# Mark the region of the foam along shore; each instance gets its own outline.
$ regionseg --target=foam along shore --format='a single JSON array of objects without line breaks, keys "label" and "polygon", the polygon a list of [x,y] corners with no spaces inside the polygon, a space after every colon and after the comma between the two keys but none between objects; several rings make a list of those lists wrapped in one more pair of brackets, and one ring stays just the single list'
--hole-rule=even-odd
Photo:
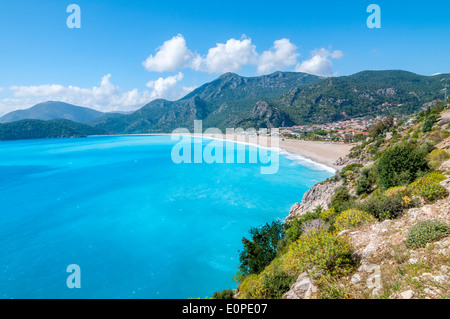
[{"label": "foam along shore", "polygon": [[278,148],[286,153],[289,158],[291,154],[299,155],[303,162],[311,161],[311,164],[320,164],[337,171],[343,167],[334,164],[339,158],[343,158],[350,153],[350,151],[355,145],[353,144],[337,143],[317,141],[310,141],[287,139],[275,136],[270,136],[263,138],[253,135],[227,135],[201,134],[203,135],[192,134],[192,136],[201,136],[207,138],[217,138],[245,144],[256,145],[261,147]]}]

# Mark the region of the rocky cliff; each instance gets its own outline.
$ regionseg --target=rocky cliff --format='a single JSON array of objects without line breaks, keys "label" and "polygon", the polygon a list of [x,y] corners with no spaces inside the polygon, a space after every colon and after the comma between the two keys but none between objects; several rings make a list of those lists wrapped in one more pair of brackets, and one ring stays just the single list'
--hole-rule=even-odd
[{"label": "rocky cliff", "polygon": [[327,209],[330,202],[333,194],[336,188],[342,185],[341,181],[337,182],[326,182],[317,184],[312,188],[305,193],[302,200],[300,204],[296,203],[292,206],[289,214],[287,220],[294,218],[296,216],[300,216],[315,210],[320,205],[323,209]]}]

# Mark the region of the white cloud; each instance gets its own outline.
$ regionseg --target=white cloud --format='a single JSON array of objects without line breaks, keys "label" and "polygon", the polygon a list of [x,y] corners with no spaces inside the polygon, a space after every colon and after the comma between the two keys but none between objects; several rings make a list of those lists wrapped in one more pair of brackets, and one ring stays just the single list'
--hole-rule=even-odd
[{"label": "white cloud", "polygon": [[295,45],[291,43],[289,39],[285,39],[276,40],[272,49],[268,51],[264,51],[259,58],[258,63],[257,72],[258,74],[269,73],[272,71],[279,70],[279,69],[297,64],[297,58],[299,54]]},{"label": "white cloud", "polygon": [[161,98],[172,100],[176,100],[182,97],[186,94],[196,88],[181,87],[181,88],[177,86],[177,83],[181,81],[184,77],[183,73],[179,72],[178,74],[173,76],[169,76],[165,78],[161,77],[154,81],[150,81],[145,85],[153,90],[151,94],[152,99],[156,99]]},{"label": "white cloud", "polygon": [[143,90],[133,89],[122,93],[119,87],[110,82],[111,75],[109,74],[103,77],[99,86],[95,86],[91,88],[81,88],[73,85],[65,86],[57,84],[30,86],[13,86],[9,88],[14,97],[5,98],[0,100],[0,115],[10,112],[14,110],[28,108],[36,104],[50,100],[63,102],[92,108],[101,111],[129,111],[136,110],[152,100],[158,98],[162,98],[171,100],[180,98],[194,89],[193,87],[179,87],[177,84],[184,78],[181,72],[176,75],[165,78],[160,78],[155,81],[151,81],[146,85],[152,90]]},{"label": "white cloud", "polygon": [[295,71],[298,72],[303,72],[316,75],[325,76],[333,76],[333,64],[332,59],[339,59],[343,57],[343,52],[339,50],[333,51],[332,52],[326,49],[322,48],[321,49],[317,49],[311,52],[311,59],[302,62],[296,66]]},{"label": "white cloud", "polygon": [[144,67],[149,71],[165,72],[166,71],[175,71],[180,68],[188,66],[190,62],[194,59],[196,55],[187,48],[186,42],[183,36],[179,34],[171,39],[164,42],[163,45],[158,48],[155,56],[151,55],[143,62]]},{"label": "white cloud", "polygon": [[103,76],[99,87],[95,86],[91,88],[81,88],[76,86],[70,85],[66,87],[61,85],[56,84],[32,86],[13,86],[9,89],[13,92],[14,97],[19,99],[24,98],[32,103],[36,101],[56,100],[88,107],[103,111],[130,110],[149,101],[151,94],[147,91],[140,92],[136,89],[127,92],[121,93],[119,87],[114,85],[110,82],[111,74]]},{"label": "white cloud", "polygon": [[343,57],[343,53],[339,50],[331,51],[323,48],[315,50],[311,52],[311,59],[298,63],[297,59],[300,55],[297,51],[297,47],[286,38],[281,39],[274,41],[273,47],[259,55],[256,50],[256,46],[252,44],[252,40],[244,35],[240,40],[231,38],[224,43],[217,43],[216,46],[209,49],[207,54],[202,56],[189,50],[183,36],[180,34],[165,42],[157,50],[155,56],[151,55],[143,63],[144,67],[149,71],[165,72],[166,71],[175,71],[181,68],[189,68],[198,71],[217,74],[228,72],[236,72],[249,65],[255,65],[257,74],[269,73],[276,70],[284,70],[292,66],[296,66],[294,71],[326,76],[333,76],[333,59],[339,59]]},{"label": "white cloud", "polygon": [[216,73],[235,72],[240,70],[243,66],[257,63],[258,56],[255,45],[252,44],[250,38],[243,38],[242,40],[230,39],[225,43],[217,43],[215,47],[209,49],[206,57],[202,58],[197,57],[194,62],[194,68],[197,70],[205,71],[209,73]]},{"label": "white cloud", "polygon": [[243,37],[242,40],[230,39],[225,43],[217,43],[215,47],[209,49],[207,55],[203,57],[187,48],[186,41],[183,36],[180,34],[165,42],[157,50],[155,56],[151,55],[142,63],[146,70],[159,72],[174,71],[184,68],[190,68],[194,70],[210,73],[215,73],[234,72],[239,70],[244,66],[250,64],[256,64],[258,55],[255,46],[251,44],[251,39]]}]

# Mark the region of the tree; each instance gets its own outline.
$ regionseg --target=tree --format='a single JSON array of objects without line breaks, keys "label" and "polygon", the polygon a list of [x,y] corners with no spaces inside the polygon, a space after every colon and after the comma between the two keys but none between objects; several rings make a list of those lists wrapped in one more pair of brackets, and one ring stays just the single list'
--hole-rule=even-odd
[{"label": "tree", "polygon": [[386,150],[379,161],[377,169],[378,181],[378,185],[385,188],[408,184],[414,181],[418,177],[419,172],[428,170],[428,165],[423,155],[418,149],[410,145],[398,144]]},{"label": "tree", "polygon": [[278,244],[284,237],[284,224],[280,221],[273,221],[271,224],[267,223],[261,227],[254,227],[250,229],[251,240],[244,237],[242,240],[243,246],[243,251],[240,252],[240,264],[239,269],[242,274],[245,275],[257,274],[263,271],[265,267],[269,265],[272,260],[276,257]]},{"label": "tree", "polygon": [[428,116],[424,121],[422,125],[422,130],[423,132],[427,132],[431,131],[431,130],[433,126],[436,121],[436,117],[433,113],[432,115]]}]

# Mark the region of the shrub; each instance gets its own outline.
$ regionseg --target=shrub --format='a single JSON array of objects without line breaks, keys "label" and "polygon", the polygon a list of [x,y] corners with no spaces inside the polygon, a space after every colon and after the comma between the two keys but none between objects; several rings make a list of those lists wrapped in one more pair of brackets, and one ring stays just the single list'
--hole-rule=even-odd
[{"label": "shrub", "polygon": [[275,270],[271,272],[264,272],[262,275],[262,289],[265,299],[281,299],[284,294],[289,290],[291,286],[296,280],[296,276],[289,275],[285,272],[279,270]]},{"label": "shrub", "polygon": [[428,202],[443,198],[447,196],[447,190],[443,187],[444,186],[437,184],[446,179],[446,178],[442,173],[434,172],[419,178],[409,186],[412,188],[414,194],[420,196]]},{"label": "shrub", "polygon": [[357,227],[363,224],[370,222],[375,221],[375,218],[370,214],[366,212],[355,209],[351,209],[343,212],[336,218],[335,227],[337,232],[341,232],[341,231]]},{"label": "shrub", "polygon": [[433,113],[432,115],[428,116],[424,121],[422,125],[422,130],[423,132],[427,132],[431,131],[431,130],[433,126],[436,121],[436,117]]},{"label": "shrub", "polygon": [[333,219],[337,214],[337,213],[334,208],[330,208],[330,209],[324,211],[320,213],[319,218],[325,221],[329,221]]},{"label": "shrub", "polygon": [[339,173],[339,174],[343,179],[345,183],[346,183],[353,180],[357,175],[359,171],[363,166],[363,165],[358,163],[354,163],[344,167]]},{"label": "shrub", "polygon": [[443,162],[449,159],[450,159],[450,154],[447,152],[441,149],[435,149],[428,155],[428,159],[431,161],[438,161]]},{"label": "shrub", "polygon": [[367,153],[371,154],[375,154],[378,148],[379,147],[377,147],[374,145],[369,145],[366,149]]},{"label": "shrub", "polygon": [[435,144],[433,141],[429,140],[424,140],[417,148],[417,153],[421,156],[425,158],[427,155],[435,149]]},{"label": "shrub", "polygon": [[434,149],[427,157],[427,159],[431,168],[435,169],[440,166],[440,164],[449,159],[450,159],[450,154],[445,151],[441,149]]},{"label": "shrub", "polygon": [[355,190],[358,196],[359,195],[365,194],[369,194],[372,192],[373,186],[372,186],[376,181],[376,170],[372,167],[366,167],[362,169],[360,177],[356,182],[355,187],[356,185]]},{"label": "shrub", "polygon": [[354,163],[346,166],[341,170],[341,174],[344,174],[349,171],[354,172],[358,172],[361,167],[362,169],[363,165],[359,163]]},{"label": "shrub", "polygon": [[417,205],[416,201],[407,196],[402,196],[402,194],[398,194],[394,196],[387,196],[384,194],[377,194],[377,196],[373,196],[369,197],[363,202],[358,204],[357,207],[360,210],[365,211],[369,213],[379,220],[399,218],[397,217],[401,216],[405,209],[408,209]]},{"label": "shrub", "polygon": [[426,221],[421,221],[411,228],[408,234],[407,238],[406,243],[409,247],[414,249],[425,246],[428,243],[433,241],[438,240],[446,236],[450,233],[450,226],[446,223],[435,220],[428,220]]},{"label": "shrub", "polygon": [[334,234],[323,231],[317,231],[313,230],[303,235],[294,243],[290,246],[288,251],[284,257],[283,265],[288,273],[297,275],[307,270],[315,269],[316,272],[323,271],[323,274],[338,275],[347,274],[353,270],[355,263],[351,256],[353,252],[352,246],[344,239]]},{"label": "shrub", "polygon": [[399,186],[397,187],[393,187],[388,189],[385,193],[386,196],[390,197],[400,195],[403,197],[405,196],[410,197],[411,197],[412,193],[412,191],[409,187],[405,186]]},{"label": "shrub", "polygon": [[410,184],[411,187],[414,193],[416,191],[421,187],[427,185],[438,183],[439,183],[445,180],[447,178],[442,174],[437,172],[433,172],[424,176],[417,179],[417,180]]},{"label": "shrub", "polygon": [[234,294],[234,290],[230,289],[226,289],[219,292],[215,292],[213,295],[213,299],[235,299],[233,298]]},{"label": "shrub", "polygon": [[365,193],[367,194],[371,192],[372,190],[372,184],[367,176],[363,174],[362,173],[360,177],[356,182],[356,188],[355,188],[357,195],[361,195]]},{"label": "shrub", "polygon": [[421,155],[417,149],[412,146],[403,144],[398,144],[387,149],[384,153],[379,161],[377,168],[378,181],[378,185],[387,189],[388,188],[396,186],[409,184],[417,178],[419,172],[428,170],[428,166],[425,158]]},{"label": "shrub", "polygon": [[304,232],[304,228],[303,224],[315,219],[319,218],[321,212],[321,208],[316,208],[316,212],[309,212],[301,216],[296,216],[296,218],[288,222],[285,226],[284,234],[284,239],[279,243],[278,251],[280,251],[290,244],[298,239]]},{"label": "shrub", "polygon": [[435,184],[426,185],[420,188],[419,193],[420,196],[427,202],[432,202],[441,199],[445,198],[448,194],[446,188],[439,184],[435,183]]},{"label": "shrub", "polygon": [[347,209],[352,205],[353,199],[349,193],[348,189],[344,186],[339,186],[341,187],[336,188],[335,192],[332,197],[330,203],[331,207],[335,209],[337,213],[338,212],[341,212]]},{"label": "shrub", "polygon": [[241,284],[239,288],[240,294],[241,292],[241,297],[239,298],[246,299],[260,299],[264,298],[264,289],[262,283],[262,277],[255,274],[251,274],[253,275],[248,276]]}]

